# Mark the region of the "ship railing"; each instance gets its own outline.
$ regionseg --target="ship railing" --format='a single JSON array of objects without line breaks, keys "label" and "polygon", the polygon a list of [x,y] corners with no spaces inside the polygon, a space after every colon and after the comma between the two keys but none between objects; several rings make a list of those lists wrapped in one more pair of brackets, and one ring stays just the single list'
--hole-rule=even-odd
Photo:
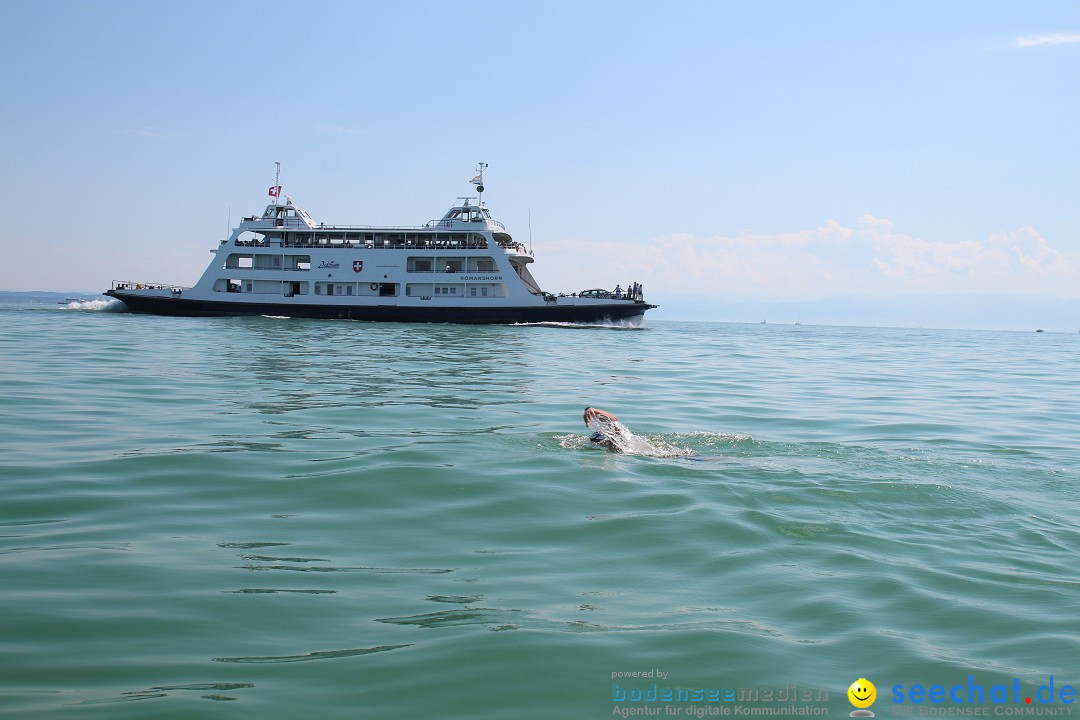
[{"label": "ship railing", "polygon": [[[346,249],[358,248],[371,249],[449,250],[470,249],[488,249],[488,242],[484,240],[469,240],[463,241],[440,240],[436,241],[413,241],[401,242],[397,241],[365,242],[344,242],[326,243],[304,242],[281,242],[280,247],[297,248],[323,248]],[[277,248],[278,243],[261,243],[257,246],[266,246],[271,244]]]},{"label": "ship railing", "polygon": [[227,264],[222,266],[222,269],[242,271],[251,270],[262,271],[285,272],[291,272],[296,271],[305,272],[310,271],[311,267],[274,266],[276,267],[260,267],[231,265]]},{"label": "ship railing", "polygon": [[312,228],[315,230],[344,231],[356,232],[354,231],[367,232],[402,231],[415,231],[428,228],[430,224],[422,225],[400,226],[378,226],[378,227],[363,225],[331,225],[320,223]]},{"label": "ship railing", "polygon": [[531,255],[532,253],[528,251],[525,245],[519,242],[511,241],[496,241],[497,245],[502,248],[515,251],[524,254]]},{"label": "ship railing", "polygon": [[[243,218],[243,223],[247,224],[246,230],[254,230],[280,228],[293,228],[297,227],[324,230],[351,230],[368,227],[361,225],[334,225],[322,223],[311,225],[302,219],[298,218],[277,219],[251,216]],[[429,221],[423,225],[393,226],[379,226],[376,230],[402,231],[441,228],[450,228],[456,226],[466,226],[465,229],[472,228],[478,225],[486,225],[506,231],[505,225],[499,221],[490,218],[474,221],[466,221],[459,218],[442,218]]]},{"label": "ship railing", "polygon": [[[579,293],[571,293],[568,297],[578,297],[591,299],[620,300],[640,303],[644,302],[643,292],[639,287],[638,291],[621,292],[617,293],[613,291],[582,291]],[[566,297],[565,293],[560,293],[560,297]]]},{"label": "ship railing", "polygon": [[308,227],[308,223],[303,218],[280,218],[257,216],[248,216],[242,218],[242,223],[249,225],[248,229],[291,227]]},{"label": "ship railing", "polygon": [[463,225],[467,227],[473,227],[476,225],[486,224],[505,231],[505,227],[503,223],[492,219],[473,221],[465,221],[458,218],[444,219],[432,220],[422,226],[427,229],[440,228],[450,229],[456,226]]},{"label": "ship railing", "polygon": [[162,283],[151,283],[131,281],[114,281],[111,282],[111,290],[170,290],[174,292],[178,292],[182,290],[182,286]]}]

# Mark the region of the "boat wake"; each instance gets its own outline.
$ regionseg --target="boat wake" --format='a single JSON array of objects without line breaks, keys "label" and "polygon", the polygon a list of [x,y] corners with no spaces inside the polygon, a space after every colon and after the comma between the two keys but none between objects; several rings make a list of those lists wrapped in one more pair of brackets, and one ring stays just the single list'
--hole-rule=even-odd
[{"label": "boat wake", "polygon": [[609,320],[594,322],[564,322],[548,321],[529,323],[515,323],[512,325],[577,329],[633,330],[645,330],[649,328],[643,324],[643,319],[639,317],[634,319],[616,320]]}]

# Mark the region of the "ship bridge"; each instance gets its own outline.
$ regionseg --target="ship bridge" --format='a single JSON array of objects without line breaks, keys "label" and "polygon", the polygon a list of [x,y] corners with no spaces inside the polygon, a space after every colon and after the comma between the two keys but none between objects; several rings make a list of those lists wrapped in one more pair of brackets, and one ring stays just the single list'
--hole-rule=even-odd
[{"label": "ship bridge", "polygon": [[273,203],[267,206],[262,216],[254,216],[244,217],[240,227],[245,230],[253,230],[263,228],[315,228],[317,224],[304,209],[293,205],[291,198],[287,198],[284,203]]},{"label": "ship bridge", "polygon": [[470,204],[469,198],[458,198],[465,201],[461,204],[453,207],[439,220],[428,223],[428,227],[437,227],[451,229],[475,229],[485,227],[492,230],[506,230],[503,224],[491,218],[489,210],[481,204]]}]

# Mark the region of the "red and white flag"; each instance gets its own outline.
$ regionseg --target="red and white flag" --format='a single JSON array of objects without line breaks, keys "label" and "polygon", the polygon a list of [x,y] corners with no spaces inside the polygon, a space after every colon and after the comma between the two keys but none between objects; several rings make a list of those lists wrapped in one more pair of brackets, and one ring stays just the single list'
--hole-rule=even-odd
[{"label": "red and white flag", "polygon": [[271,186],[268,191],[268,195],[271,197],[278,197],[282,186],[278,185],[279,186]]}]

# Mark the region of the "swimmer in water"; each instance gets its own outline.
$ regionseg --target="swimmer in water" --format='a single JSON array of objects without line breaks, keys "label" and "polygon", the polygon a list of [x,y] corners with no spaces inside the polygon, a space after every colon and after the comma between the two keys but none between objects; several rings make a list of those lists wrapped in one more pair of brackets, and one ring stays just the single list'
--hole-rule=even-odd
[{"label": "swimmer in water", "polygon": [[721,456],[698,456],[693,449],[676,447],[662,439],[652,439],[635,435],[612,413],[591,406],[585,408],[583,419],[586,427],[593,431],[587,439],[592,443],[614,452],[640,456],[670,458],[682,458],[699,461],[722,460]]},{"label": "swimmer in water", "polygon": [[595,430],[589,437],[589,441],[613,451],[618,451],[618,447],[604,431],[618,428],[618,419],[614,414],[592,407],[586,407],[583,418],[586,427]]}]

